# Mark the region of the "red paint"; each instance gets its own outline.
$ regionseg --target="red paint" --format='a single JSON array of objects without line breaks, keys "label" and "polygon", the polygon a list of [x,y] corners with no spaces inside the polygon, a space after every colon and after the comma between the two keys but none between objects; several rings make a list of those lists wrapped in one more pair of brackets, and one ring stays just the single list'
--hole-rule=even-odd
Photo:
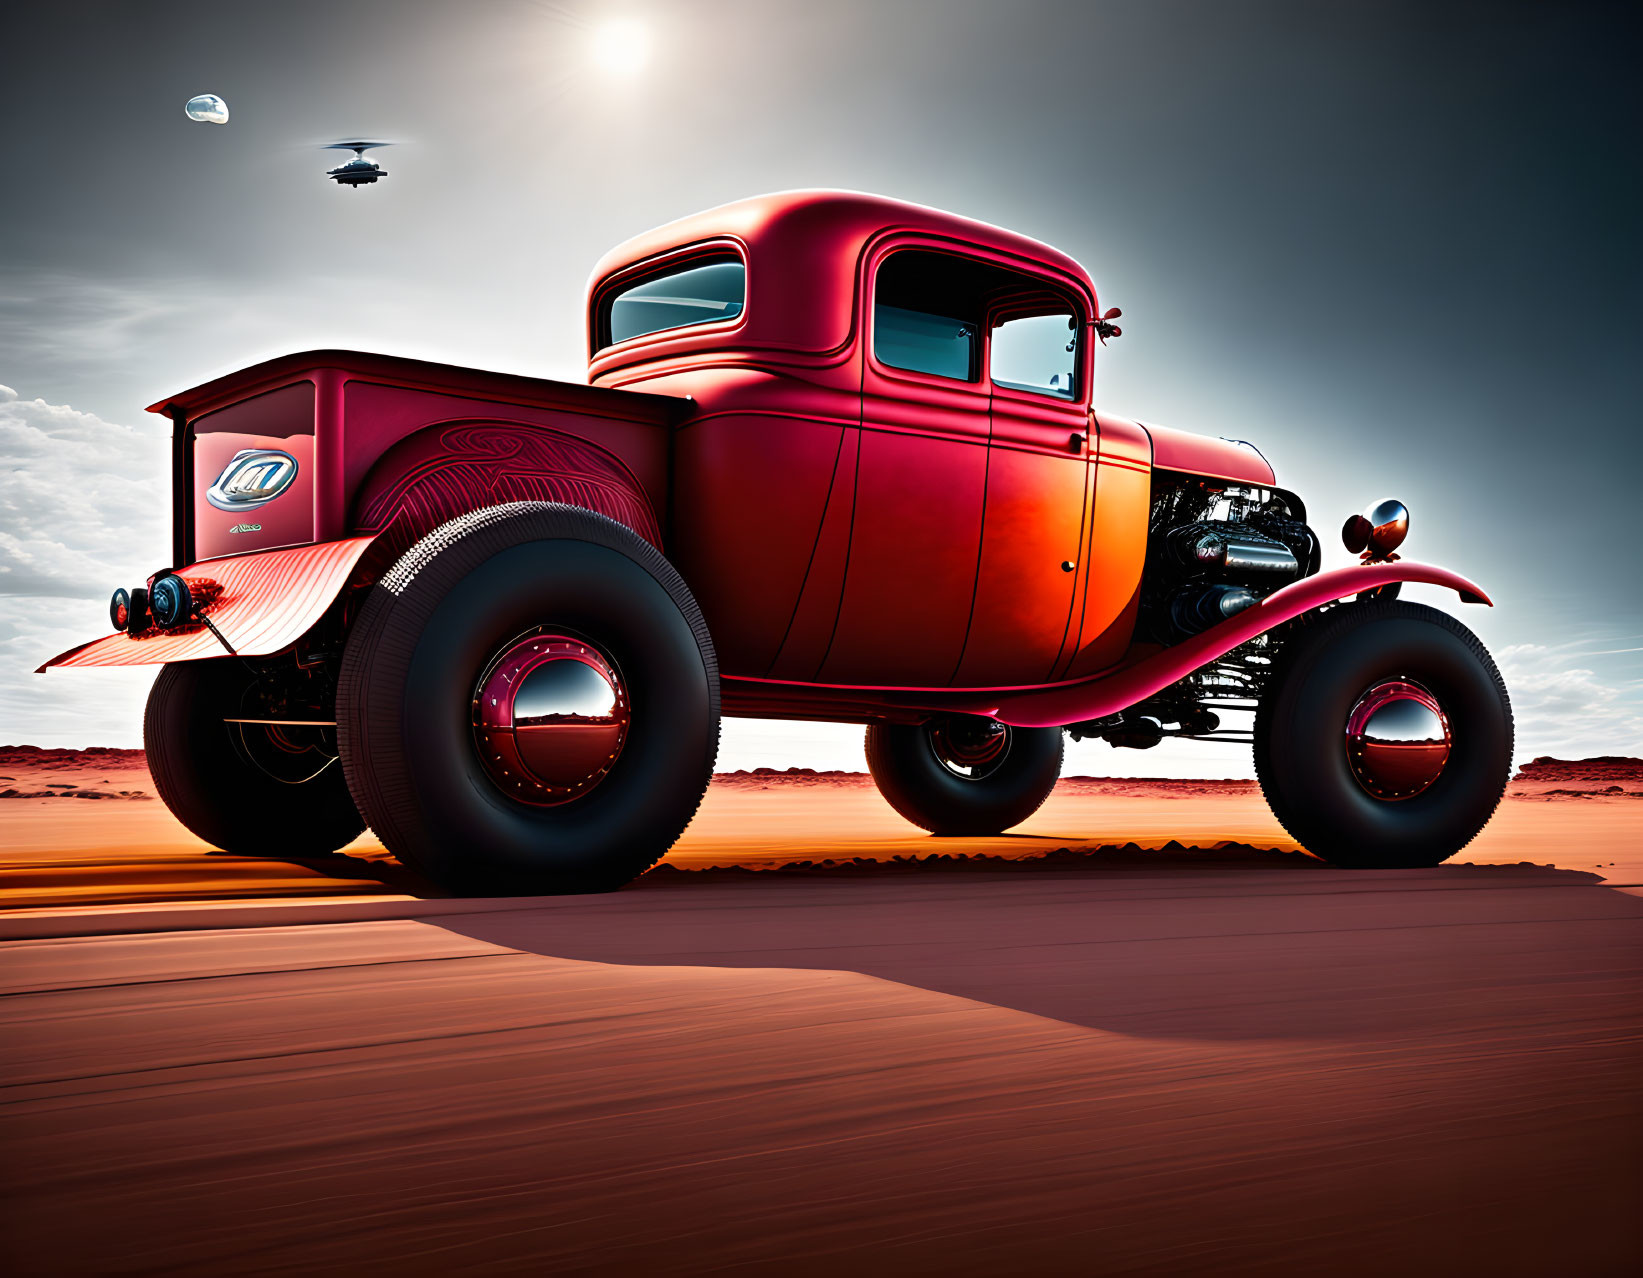
[{"label": "red paint", "polygon": [[1186,642],[1167,648],[1134,644],[1126,662],[1092,677],[1048,685],[965,689],[878,685],[824,686],[808,683],[726,676],[723,691],[724,713],[737,716],[850,721],[894,720],[917,721],[939,712],[988,715],[1014,727],[1059,726],[1105,716],[1131,706],[1259,634],[1318,607],[1394,581],[1434,584],[1453,589],[1467,602],[1491,604],[1478,586],[1441,568],[1401,561],[1391,564],[1348,567],[1308,578],[1274,593],[1257,606]]},{"label": "red paint", "polygon": [[386,547],[395,557],[437,526],[473,509],[516,501],[554,501],[597,511],[632,528],[658,546],[662,539],[653,509],[633,474],[610,453],[576,437],[543,427],[490,422],[468,422],[419,430],[388,450],[359,487],[351,524],[360,531],[381,533]]},{"label": "red paint", "polygon": [[[395,446],[427,430],[454,441],[445,490],[453,516],[493,501],[488,492],[507,490],[558,501],[569,495],[659,543],[668,485],[667,431],[687,406],[659,397],[354,352],[316,351],[274,359],[172,396],[149,409],[182,419],[183,440],[177,478],[194,492],[179,558],[189,561],[281,545],[286,539],[328,541],[392,524],[395,514],[374,503],[382,491],[403,477],[395,469],[406,462]],[[299,478],[286,493],[242,517],[210,508],[203,495],[234,451],[259,446],[277,447],[298,457]],[[415,528],[429,514],[444,508],[426,487],[407,492],[408,511],[400,528]],[[474,469],[505,458],[511,449],[523,462],[490,486],[478,480]],[[481,424],[494,438],[485,444],[448,428]],[[227,528],[242,522],[263,524],[261,532],[229,535]]]},{"label": "red paint", "polygon": [[1158,468],[1223,479],[1242,484],[1266,487],[1276,483],[1275,473],[1265,459],[1248,446],[1221,439],[1214,439],[1166,427],[1146,425],[1145,429],[1151,438],[1153,463]]},{"label": "red paint", "polygon": [[1152,441],[1147,431],[1132,421],[1105,414],[1092,415],[1097,431],[1095,464],[1091,468],[1090,482],[1094,497],[1084,548],[1083,590],[1077,602],[1077,625],[1055,677],[1065,679],[1089,675],[1114,665],[1128,649],[1138,607],[1151,498]]},{"label": "red paint", "polygon": [[1146,656],[1111,673],[1074,684],[1038,689],[1008,689],[995,696],[976,696],[965,708],[991,712],[1008,725],[1027,727],[1074,723],[1110,715],[1148,697],[1257,635],[1323,605],[1393,582],[1434,584],[1455,590],[1465,602],[1491,603],[1481,589],[1467,579],[1439,567],[1401,561],[1389,564],[1353,566],[1315,575],[1282,588],[1252,607],[1200,635]]},{"label": "red paint", "polygon": [[[1090,465],[1082,451],[1073,456],[1066,443],[1071,426],[1084,424],[1077,419],[1044,424],[1045,442],[1038,447],[994,441],[989,447],[981,551],[966,645],[953,682],[958,687],[1047,681],[1051,678],[1066,641],[1075,589],[1084,559],[1082,539]],[[995,433],[999,420],[995,401]]]},{"label": "red paint", "polygon": [[[261,656],[281,651],[304,637],[348,583],[373,538],[362,537],[298,548],[274,550],[203,562],[178,570],[201,597],[212,598],[204,613],[242,656]],[[226,656],[222,643],[202,624],[168,632],[152,631],[138,637],[119,632],[63,653],[39,667],[145,665]]]},{"label": "red paint", "polygon": [[[607,514],[665,550],[700,602],[719,654],[727,713],[830,719],[917,718],[939,710],[990,713],[1019,726],[1082,721],[1126,707],[1282,620],[1385,581],[1433,581],[1481,597],[1475,587],[1441,570],[1400,563],[1318,576],[1288,587],[1212,631],[1164,650],[1133,645],[1155,468],[1268,488],[1276,477],[1254,449],[1094,412],[1096,290],[1080,264],[1036,240],[931,209],[849,192],[792,192],[731,204],[651,231],[611,251],[588,285],[589,387],[337,350],[282,357],[192,389],[154,406],[177,420],[178,558],[196,559],[312,537],[316,546],[211,561],[225,592],[212,615],[247,653],[294,645],[346,583],[372,536],[385,562],[441,522],[475,508],[516,500],[563,501]],[[872,352],[877,272],[901,252],[947,255],[988,284],[975,329],[981,359],[973,381],[961,381],[883,365]],[[613,291],[708,254],[744,264],[746,304],[733,318],[644,335],[599,350],[600,309]],[[1071,400],[992,383],[988,358],[994,322],[1050,309],[1074,314]],[[260,509],[256,533],[228,533],[201,496],[237,448],[278,446],[299,459],[299,483]],[[117,635],[60,658],[56,664],[124,664],[212,657],[219,650],[208,632],[137,639]]]},{"label": "red paint", "polygon": [[[315,416],[314,384],[301,381],[201,416],[193,424],[193,465],[195,476],[192,517],[195,540],[191,556],[203,559],[308,543],[316,540],[314,462]],[[211,505],[205,494],[239,451],[274,448],[296,459],[297,476],[283,494],[265,505],[243,512],[226,512]]]},{"label": "red paint", "polygon": [[[1082,297],[1093,314],[1096,294],[1084,269],[1072,258],[1025,236],[945,212],[872,195],[834,191],[792,191],[745,200],[688,217],[640,235],[606,253],[592,272],[586,310],[590,348],[589,376],[596,384],[615,385],[649,374],[642,366],[675,361],[685,364],[771,361],[790,370],[806,369],[822,381],[859,355],[862,318],[858,308],[859,287],[870,276],[868,250],[887,251],[891,245],[943,247],[1049,274]],[[703,325],[638,339],[598,352],[592,350],[597,306],[605,291],[649,270],[663,255],[704,247],[735,248],[747,261],[747,303],[741,320],[729,333],[721,326]]]},{"label": "red paint", "polygon": [[932,428],[925,434],[863,429],[860,445],[852,535],[843,594],[831,644],[819,676],[824,682],[851,683],[876,680],[913,685],[941,685],[950,682],[960,660],[974,594],[986,479],[985,404],[972,420],[951,405],[939,412],[927,403],[924,416]]},{"label": "red paint", "polygon": [[[587,308],[592,381],[692,398],[693,410],[678,429],[675,534],[667,548],[701,603],[727,672],[843,683],[869,679],[917,685],[951,683],[985,669],[988,678],[1049,678],[1068,639],[1073,598],[1083,587],[1084,463],[1064,451],[1071,434],[1089,432],[1087,395],[1070,404],[992,386],[984,359],[976,382],[963,383],[884,366],[871,356],[872,283],[880,263],[896,251],[940,251],[1020,272],[1072,302],[1086,327],[1097,301],[1087,275],[1070,257],[1022,236],[942,212],[876,197],[834,192],[793,192],[733,204],[653,231],[611,251],[593,273]],[[610,290],[699,253],[731,247],[747,264],[747,305],[736,322],[670,330],[595,351],[600,303]],[[993,538],[982,568],[989,462],[1001,458]],[[1039,569],[1030,600],[1013,595],[1009,566],[1031,558]],[[1090,384],[1095,343],[1083,335],[1078,384]],[[1016,525],[1030,508],[1046,516],[1041,528]],[[1035,491],[1023,472],[1035,473],[1047,486]]]}]

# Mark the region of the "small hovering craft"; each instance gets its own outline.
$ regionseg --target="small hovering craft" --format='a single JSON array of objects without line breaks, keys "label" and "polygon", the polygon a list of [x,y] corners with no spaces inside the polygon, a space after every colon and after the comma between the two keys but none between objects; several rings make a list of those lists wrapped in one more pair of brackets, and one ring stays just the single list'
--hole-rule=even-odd
[{"label": "small hovering craft", "polygon": [[195,122],[223,125],[227,123],[230,117],[228,106],[220,96],[213,94],[201,94],[190,99],[185,105],[185,114]]},{"label": "small hovering craft", "polygon": [[366,159],[364,154],[366,150],[391,145],[385,142],[356,141],[329,144],[321,149],[352,150],[355,154],[355,158],[328,172],[327,176],[332,178],[340,184],[352,187],[371,184],[389,174],[376,162]]}]

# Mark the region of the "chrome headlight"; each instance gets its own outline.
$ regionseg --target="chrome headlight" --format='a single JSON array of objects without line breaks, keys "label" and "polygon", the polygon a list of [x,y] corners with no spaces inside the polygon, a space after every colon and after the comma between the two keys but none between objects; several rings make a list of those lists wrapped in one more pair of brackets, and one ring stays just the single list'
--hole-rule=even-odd
[{"label": "chrome headlight", "polygon": [[1403,503],[1395,499],[1386,499],[1366,509],[1364,513],[1351,516],[1342,528],[1342,542],[1350,553],[1365,555],[1368,561],[1395,559],[1394,553],[1407,537],[1409,526],[1409,512]]}]

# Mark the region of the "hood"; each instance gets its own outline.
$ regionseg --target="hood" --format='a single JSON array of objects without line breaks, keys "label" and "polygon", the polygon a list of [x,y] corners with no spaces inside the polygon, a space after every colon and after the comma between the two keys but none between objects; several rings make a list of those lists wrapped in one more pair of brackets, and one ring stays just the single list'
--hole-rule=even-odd
[{"label": "hood", "polygon": [[1275,486],[1275,471],[1252,446],[1198,435],[1174,429],[1142,423],[1153,443],[1153,464],[1157,468],[1264,487]]}]

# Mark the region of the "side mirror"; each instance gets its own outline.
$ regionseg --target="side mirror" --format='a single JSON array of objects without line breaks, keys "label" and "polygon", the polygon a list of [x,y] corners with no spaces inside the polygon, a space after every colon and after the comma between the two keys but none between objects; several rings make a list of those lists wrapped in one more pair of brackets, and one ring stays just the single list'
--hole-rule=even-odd
[{"label": "side mirror", "polygon": [[1123,315],[1119,308],[1113,307],[1104,312],[1095,323],[1094,327],[1102,345],[1106,345],[1108,338],[1114,338],[1122,335],[1122,329],[1111,321]]}]

